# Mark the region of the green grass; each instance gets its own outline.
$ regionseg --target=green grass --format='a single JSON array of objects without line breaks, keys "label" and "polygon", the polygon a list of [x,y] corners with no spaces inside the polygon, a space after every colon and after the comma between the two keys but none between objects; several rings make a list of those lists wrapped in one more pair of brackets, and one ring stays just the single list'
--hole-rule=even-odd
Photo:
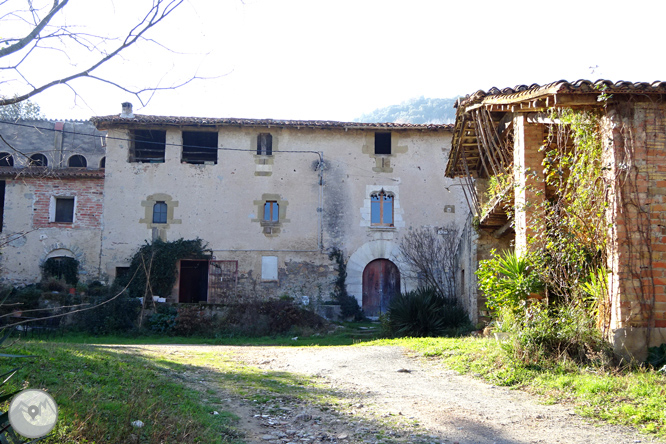
[{"label": "green grass", "polygon": [[542,396],[542,400],[547,403],[564,402],[571,403],[579,414],[616,424],[631,425],[642,431],[666,438],[666,374],[637,367],[621,369],[611,368],[582,368],[570,362],[548,363],[528,366],[520,365],[510,360],[500,345],[493,339],[467,337],[463,338],[409,338],[375,341],[366,345],[399,345],[404,346],[428,358],[437,360],[448,367],[463,373],[472,374],[493,384],[520,388]]},{"label": "green grass", "polygon": [[337,326],[335,331],[326,335],[294,336],[272,336],[260,337],[224,336],[216,338],[172,336],[152,334],[115,335],[101,336],[93,336],[81,333],[67,333],[49,338],[43,340],[50,342],[57,342],[73,344],[116,344],[129,345],[152,344],[184,344],[235,345],[278,346],[329,346],[352,345],[362,342],[375,340],[380,334],[380,326],[376,323],[366,322],[368,323],[344,323]]},{"label": "green grass", "polygon": [[[220,407],[197,391],[175,381],[171,372],[197,371],[196,367],[182,365],[167,367],[144,356],[112,349],[73,344],[19,342],[11,347],[11,352],[36,356],[36,358],[15,360],[3,360],[0,370],[6,370],[15,365],[24,365],[11,381],[12,388],[41,388],[50,392],[59,405],[59,419],[52,436],[43,442],[61,443],[88,442],[130,442],[135,437],[134,441],[144,443],[174,442],[183,443],[208,443],[233,442],[238,435],[233,426],[235,422],[233,414],[221,411]],[[142,420],[146,425],[141,428],[132,427],[131,421]],[[220,415],[211,415],[213,410],[219,411]]]}]

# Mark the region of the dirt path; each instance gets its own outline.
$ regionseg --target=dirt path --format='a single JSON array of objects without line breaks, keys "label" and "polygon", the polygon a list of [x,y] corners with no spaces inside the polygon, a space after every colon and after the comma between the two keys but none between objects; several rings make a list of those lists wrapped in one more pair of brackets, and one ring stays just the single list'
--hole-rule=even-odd
[{"label": "dirt path", "polygon": [[[560,443],[613,444],[658,442],[629,428],[590,422],[574,414],[571,408],[561,405],[544,405],[526,393],[490,385],[410,356],[400,347],[332,347],[284,348],[262,347],[212,347],[226,353],[231,352],[240,362],[268,371],[283,371],[313,376],[344,400],[330,408],[284,399],[265,405],[254,405],[242,399],[225,394],[229,408],[241,416],[241,427],[245,429],[247,442],[310,444],[314,442],[365,443],[398,442],[484,444]],[[193,346],[143,346],[140,348],[205,350],[210,351],[211,347]]]}]

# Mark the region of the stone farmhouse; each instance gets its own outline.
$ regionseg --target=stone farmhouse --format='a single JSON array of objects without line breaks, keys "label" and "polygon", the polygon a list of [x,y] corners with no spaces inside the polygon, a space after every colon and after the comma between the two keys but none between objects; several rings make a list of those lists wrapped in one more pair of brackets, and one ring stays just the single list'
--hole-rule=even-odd
[{"label": "stone farmhouse", "polygon": [[[478,92],[458,100],[456,121],[446,174],[450,178],[459,177],[464,181],[472,215],[467,221],[460,244],[457,277],[461,294],[470,305],[478,304],[471,310],[484,318],[484,297],[477,292],[475,271],[479,260],[488,258],[490,248],[505,249],[513,245],[519,253],[529,250],[528,238],[535,231],[539,203],[554,196],[544,180],[546,138],[552,128],[556,129],[563,124],[549,112],[553,109],[599,110],[603,168],[603,181],[607,184],[605,213],[607,256],[609,325],[611,338],[618,353],[645,358],[647,347],[666,343],[666,146],[666,83],[595,82],[581,81],[572,83],[560,81],[541,86],[535,85]],[[507,173],[513,182],[490,200],[488,191],[489,179]],[[507,215],[509,211],[514,212],[511,221]],[[477,229],[472,226],[472,220],[477,220]]]},{"label": "stone farmhouse", "polygon": [[469,212],[459,182],[444,176],[453,130],[452,125],[378,124],[319,121],[292,121],[152,116],[133,114],[131,104],[125,103],[121,114],[91,118],[94,126],[80,122],[31,122],[1,123],[2,134],[13,133],[4,157],[14,159],[1,168],[4,195],[1,266],[2,280],[13,284],[39,281],[41,263],[55,257],[75,257],[79,262],[81,279],[109,281],[125,271],[134,252],[147,241],[202,238],[212,253],[209,260],[180,260],[178,281],[171,295],[159,295],[174,303],[223,303],[233,298],[294,296],[329,300],[338,268],[328,255],[337,248],[346,259],[347,289],[371,317],[381,314],[394,291],[415,288],[417,281],[399,258],[398,246],[403,235],[416,227],[463,226]]}]

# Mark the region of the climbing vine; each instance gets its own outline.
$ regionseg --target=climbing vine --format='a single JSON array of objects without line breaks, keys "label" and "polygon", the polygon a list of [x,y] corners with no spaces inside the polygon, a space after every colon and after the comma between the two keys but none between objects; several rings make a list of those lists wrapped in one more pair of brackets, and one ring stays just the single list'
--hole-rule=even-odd
[{"label": "climbing vine", "polygon": [[346,278],[347,274],[346,269],[346,265],[343,252],[335,247],[329,254],[329,259],[336,262],[337,276],[334,282],[334,291],[332,295],[333,299],[341,306],[341,315],[345,318],[351,318],[357,321],[361,321],[364,317],[363,312],[356,299],[348,294],[346,288]]},{"label": "climbing vine", "polygon": [[128,285],[130,296],[135,297],[154,296],[152,295],[166,296],[170,294],[175,283],[177,275],[177,262],[181,259],[205,259],[210,257],[210,252],[206,250],[206,246],[202,240],[198,238],[193,240],[179,239],[175,241],[165,242],[159,239],[141,246],[132,257],[129,271],[115,281],[122,287]]}]

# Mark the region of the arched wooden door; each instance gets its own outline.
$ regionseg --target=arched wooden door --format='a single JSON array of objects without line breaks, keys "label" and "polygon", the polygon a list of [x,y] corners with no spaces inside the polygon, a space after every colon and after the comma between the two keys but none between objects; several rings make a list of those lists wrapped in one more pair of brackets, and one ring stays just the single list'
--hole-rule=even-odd
[{"label": "arched wooden door", "polygon": [[362,307],[366,316],[376,317],[388,310],[389,304],[392,298],[400,289],[400,274],[396,265],[388,259],[376,259],[368,264],[363,271],[363,282]]}]

